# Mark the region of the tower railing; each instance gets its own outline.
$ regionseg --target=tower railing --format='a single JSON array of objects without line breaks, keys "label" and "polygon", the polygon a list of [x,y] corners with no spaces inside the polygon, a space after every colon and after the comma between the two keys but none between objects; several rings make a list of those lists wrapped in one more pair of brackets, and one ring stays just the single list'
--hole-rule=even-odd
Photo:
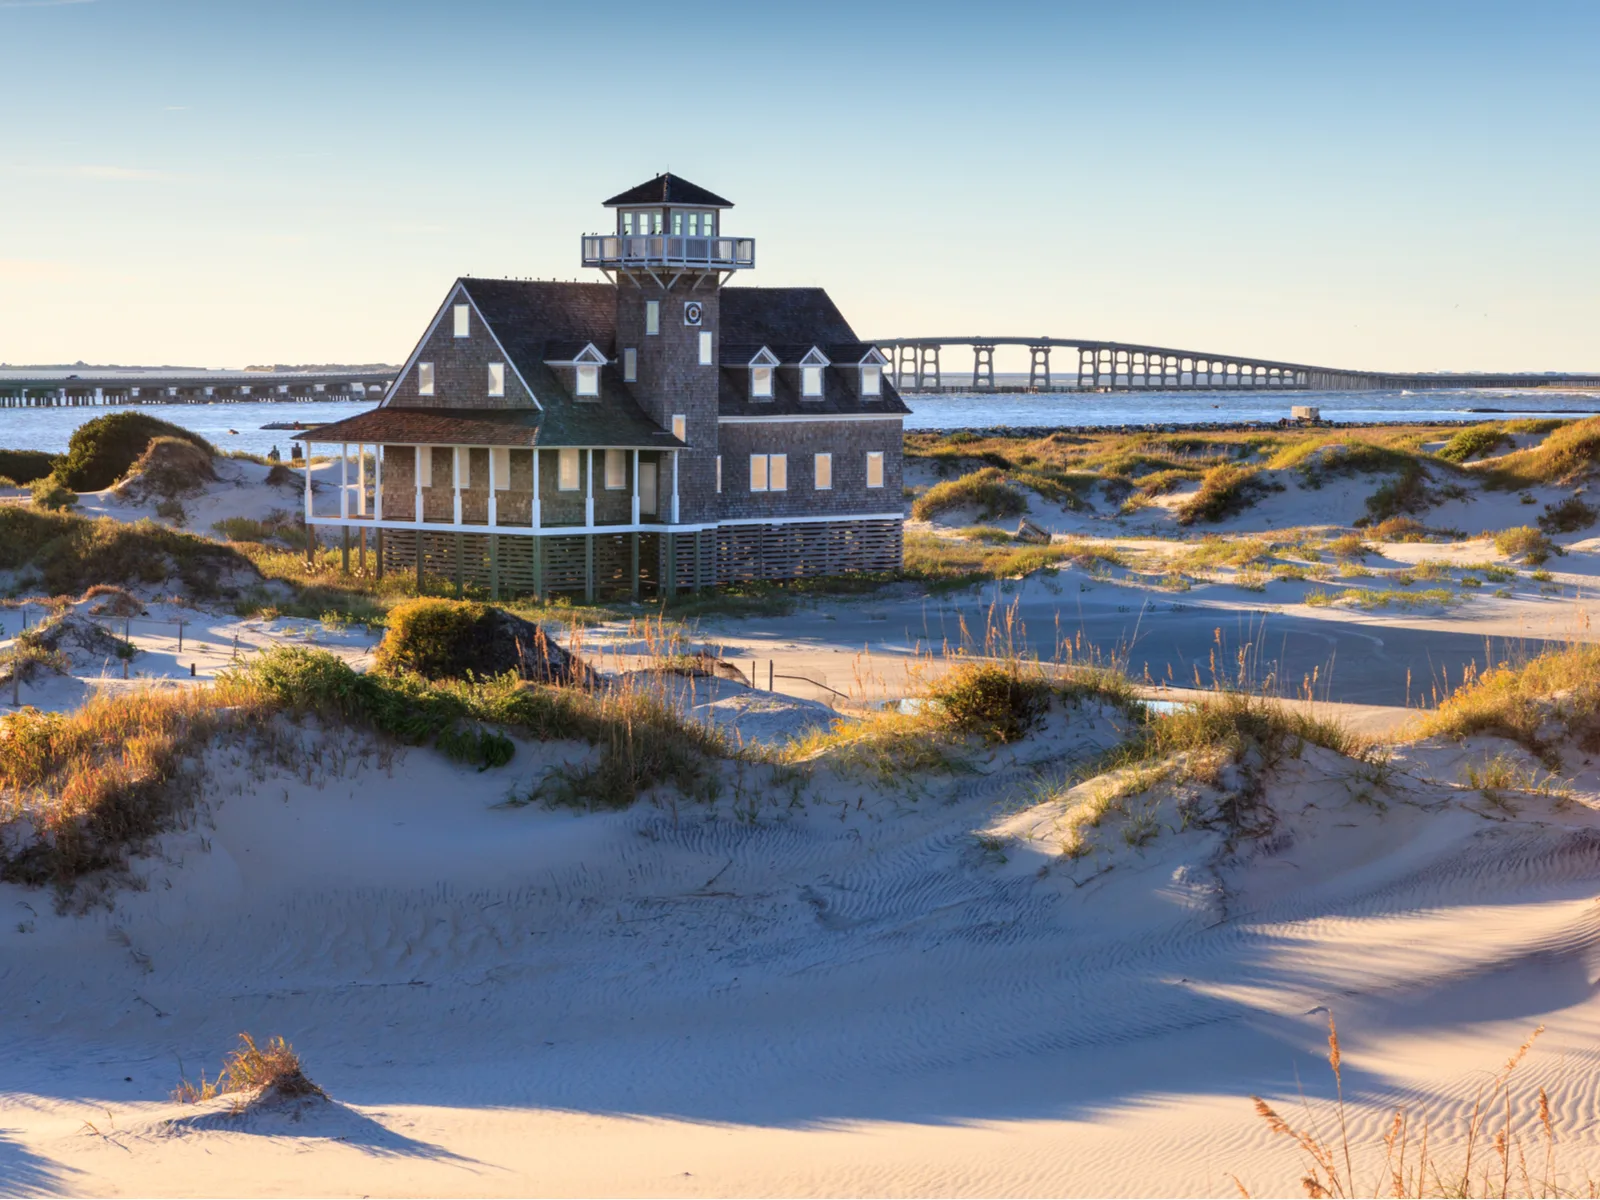
[{"label": "tower railing", "polygon": [[754,239],[744,238],[661,235],[617,235],[595,234],[582,237],[582,264],[587,267],[702,267],[714,269],[739,269],[754,267]]}]

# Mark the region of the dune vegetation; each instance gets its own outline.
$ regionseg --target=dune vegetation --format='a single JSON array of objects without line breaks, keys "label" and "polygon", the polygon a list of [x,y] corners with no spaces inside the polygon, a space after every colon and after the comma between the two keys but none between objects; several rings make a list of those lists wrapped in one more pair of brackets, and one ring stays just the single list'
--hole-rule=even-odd
[{"label": "dune vegetation", "polygon": [[173,438],[189,443],[209,457],[217,453],[216,448],[204,438],[180,426],[134,411],[119,411],[95,418],[78,427],[70,438],[67,451],[54,463],[53,474],[63,485],[78,491],[97,491],[111,487],[123,479],[157,438]]},{"label": "dune vegetation", "polygon": [[1503,663],[1472,678],[1441,701],[1436,708],[1418,717],[1411,730],[1411,736],[1462,739],[1476,735],[1500,736],[1522,745],[1552,769],[1560,767],[1560,742],[1571,741],[1588,753],[1600,752],[1600,644],[1578,643],[1561,649],[1549,651],[1520,664]]}]

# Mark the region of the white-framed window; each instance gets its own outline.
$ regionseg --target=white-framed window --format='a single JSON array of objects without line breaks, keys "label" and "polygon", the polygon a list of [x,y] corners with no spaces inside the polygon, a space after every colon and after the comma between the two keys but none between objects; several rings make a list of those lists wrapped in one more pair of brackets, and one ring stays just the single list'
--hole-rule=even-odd
[{"label": "white-framed window", "polygon": [[687,419],[685,414],[673,414],[671,426],[673,436],[687,445]]},{"label": "white-framed window", "polygon": [[576,369],[577,379],[577,395],[581,397],[594,397],[599,395],[599,366],[594,364],[579,364]]},{"label": "white-framed window", "polygon": [[703,331],[698,334],[699,365],[712,365],[714,361],[713,354],[714,349],[713,334],[708,331]]},{"label": "white-framed window", "polygon": [[831,490],[832,484],[832,453],[817,453],[814,457],[814,489],[819,490]]},{"label": "white-framed window", "polygon": [[878,365],[866,365],[861,367],[861,394],[863,398],[876,398],[881,396],[882,367]]},{"label": "white-framed window", "polygon": [[719,495],[722,491],[722,456],[718,454],[715,458],[715,490]]},{"label": "white-framed window", "polygon": [[801,370],[802,378],[802,397],[820,398],[823,394],[823,368],[819,366],[802,366]]},{"label": "white-framed window", "polygon": [[419,395],[430,396],[435,395],[434,365],[430,362],[418,362],[418,370],[417,383]]},{"label": "white-framed window", "polygon": [[660,300],[646,300],[645,305],[645,334],[651,336],[659,335],[660,329]]},{"label": "white-framed window", "polygon": [[637,366],[637,348],[624,348],[623,358],[624,381],[629,382],[636,382],[638,377]]},{"label": "white-framed window", "polygon": [[621,215],[621,231],[623,236],[633,236],[635,232],[635,214],[630,211],[624,211]]},{"label": "white-framed window", "polygon": [[459,446],[454,448],[455,461],[454,474],[455,487],[468,490],[471,486],[471,451],[469,447]]},{"label": "white-framed window", "polygon": [[882,488],[884,484],[884,453],[880,451],[867,452],[867,488]]},{"label": "white-framed window", "polygon": [[604,487],[608,490],[620,490],[626,488],[626,465],[625,452],[620,449],[606,449],[604,453]]},{"label": "white-framed window", "polygon": [[750,488],[752,492],[787,491],[787,454],[755,454],[750,456],[751,470],[751,479]]},{"label": "white-framed window", "polygon": [[509,489],[511,472],[510,463],[510,449],[506,447],[491,448],[491,471],[493,478],[493,487],[495,491],[504,491]]},{"label": "white-framed window", "polygon": [[769,366],[756,366],[751,368],[751,395],[753,399],[771,399],[773,395],[773,368]]},{"label": "white-framed window", "polygon": [[580,451],[576,448],[560,448],[558,452],[557,487],[559,491],[577,491],[580,486]]},{"label": "white-framed window", "polygon": [[673,213],[672,220],[672,234],[675,236],[680,236],[684,233],[683,225],[684,214],[681,211]]},{"label": "white-framed window", "polygon": [[488,366],[488,396],[493,397],[505,397],[505,363],[491,362]]},{"label": "white-framed window", "polygon": [[453,308],[453,333],[456,338],[465,338],[470,336],[470,310],[468,304],[455,304]]}]

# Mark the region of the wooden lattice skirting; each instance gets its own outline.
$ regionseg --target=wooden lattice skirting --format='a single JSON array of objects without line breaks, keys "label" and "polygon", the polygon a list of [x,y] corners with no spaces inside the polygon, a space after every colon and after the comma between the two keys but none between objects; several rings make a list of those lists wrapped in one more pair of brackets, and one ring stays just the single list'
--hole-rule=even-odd
[{"label": "wooden lattice skirting", "polygon": [[672,579],[679,590],[758,579],[781,580],[856,572],[895,571],[902,565],[903,531],[898,521],[842,521],[791,525],[742,525],[670,535],[660,533],[571,535],[536,538],[519,535],[387,530],[381,540],[382,570],[386,573],[416,573],[420,548],[422,574],[457,589],[470,585],[497,595],[576,593],[588,597],[623,594],[659,595],[662,581]]}]

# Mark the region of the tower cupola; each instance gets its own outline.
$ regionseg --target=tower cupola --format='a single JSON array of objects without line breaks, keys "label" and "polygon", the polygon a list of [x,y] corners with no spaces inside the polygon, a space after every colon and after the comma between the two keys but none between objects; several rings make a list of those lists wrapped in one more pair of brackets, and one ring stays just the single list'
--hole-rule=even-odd
[{"label": "tower cupola", "polygon": [[606,200],[603,206],[615,210],[614,232],[582,237],[583,265],[625,275],[640,273],[654,275],[660,272],[716,274],[719,286],[734,271],[754,267],[754,239],[728,236],[722,228],[724,211],[733,207],[732,202],[668,172]]}]

